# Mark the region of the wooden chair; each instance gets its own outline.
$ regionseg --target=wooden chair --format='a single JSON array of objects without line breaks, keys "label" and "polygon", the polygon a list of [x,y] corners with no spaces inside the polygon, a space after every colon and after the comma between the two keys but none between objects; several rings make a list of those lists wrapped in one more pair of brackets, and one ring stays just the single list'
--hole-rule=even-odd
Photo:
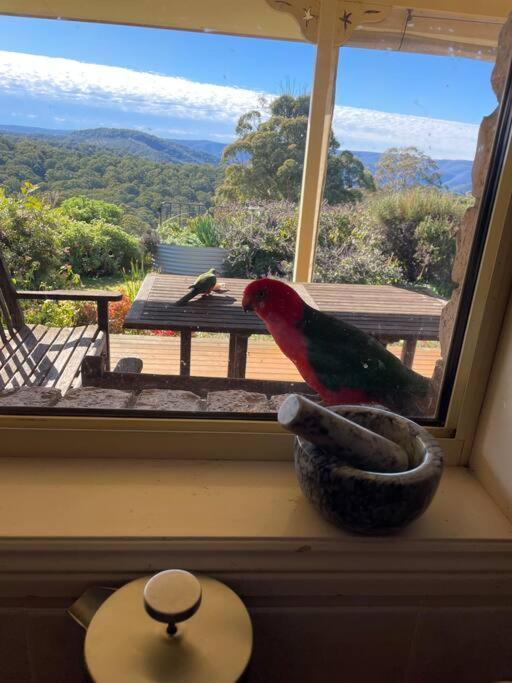
[{"label": "wooden chair", "polygon": [[[108,302],[122,299],[122,294],[97,290],[16,291],[8,270],[0,254],[0,389],[9,389],[30,386],[38,386],[60,389],[63,394],[72,386],[80,383],[80,370],[83,359],[87,356],[103,355],[105,363],[109,365]],[[26,325],[19,301],[24,299],[42,300],[95,301],[97,306],[97,323],[73,328],[58,328],[41,325]]]}]

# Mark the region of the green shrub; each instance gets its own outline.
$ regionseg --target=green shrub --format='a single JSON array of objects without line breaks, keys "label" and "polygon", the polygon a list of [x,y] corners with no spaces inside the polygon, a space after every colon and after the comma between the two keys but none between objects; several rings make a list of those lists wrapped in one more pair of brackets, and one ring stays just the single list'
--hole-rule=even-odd
[{"label": "green shrub", "polygon": [[62,225],[60,240],[63,249],[67,255],[73,269],[82,276],[102,276],[116,274],[130,267],[130,263],[140,257],[140,250],[138,240],[117,226],[109,224],[103,221],[95,221],[90,224],[82,222],[69,221]]},{"label": "green shrub", "polygon": [[258,202],[249,206],[236,204],[223,206],[215,211],[214,217],[218,232],[220,245],[229,251],[225,265],[226,275],[234,277],[252,278],[268,274],[282,277],[291,275],[293,264],[297,220],[295,207],[292,203],[284,202]]},{"label": "green shrub", "polygon": [[128,270],[123,270],[123,289],[131,302],[135,299],[145,277],[146,273],[144,259],[141,258],[140,262],[132,261]]},{"label": "green shrub", "polygon": [[371,198],[361,204],[330,207],[324,204],[320,219],[318,243],[316,254],[314,276],[314,281],[325,282],[359,284],[394,284],[403,281],[402,270],[395,257],[382,253],[378,237],[371,231]]},{"label": "green shrub", "polygon": [[189,230],[196,235],[201,246],[206,247],[219,247],[220,240],[213,217],[207,214],[206,214],[195,217],[189,220]]},{"label": "green shrub", "polygon": [[385,256],[372,245],[356,245],[352,242],[343,247],[317,249],[314,277],[315,282],[359,284],[399,284],[403,279],[402,271],[395,259]]},{"label": "green shrub", "polygon": [[99,220],[101,220],[113,225],[120,225],[123,215],[123,209],[117,205],[100,200],[93,199],[83,196],[70,197],[61,203],[60,210],[65,216],[74,220],[89,223]]},{"label": "green shrub", "polygon": [[25,320],[27,324],[39,324],[56,327],[72,327],[77,324],[80,307],[80,302],[43,300],[44,301],[25,309]]},{"label": "green shrub", "polygon": [[370,200],[371,213],[374,233],[380,236],[382,253],[397,260],[402,270],[407,283],[427,284],[435,288],[440,294],[449,296],[454,286],[450,276],[455,250],[455,234],[463,213],[473,200],[467,197],[459,196],[433,189],[414,188],[405,191],[382,194]]},{"label": "green shrub", "polygon": [[451,274],[455,253],[455,233],[458,225],[444,219],[427,216],[418,224],[416,231],[417,247],[415,256],[421,265],[421,270],[417,280],[430,284],[442,295],[448,296],[453,289],[454,285],[451,280]]},{"label": "green shrub", "polygon": [[129,211],[123,214],[121,221],[119,225],[127,232],[139,237],[143,235],[154,227],[155,215],[151,212],[144,209],[140,209],[137,211]]},{"label": "green shrub", "polygon": [[177,218],[171,218],[165,221],[157,230],[157,235],[162,243],[173,244],[181,246],[214,247],[220,246],[220,240],[219,233],[214,218],[208,214],[204,214],[196,217],[187,219],[184,223]]},{"label": "green shrub", "polygon": [[43,282],[52,280],[62,262],[62,255],[58,247],[58,234],[59,222],[57,217],[48,205],[38,200],[32,193],[34,189],[29,183],[25,183],[20,193],[9,198],[5,195],[4,190],[0,187],[0,249],[17,287],[38,289]]},{"label": "green shrub", "polygon": [[201,246],[200,242],[196,234],[190,229],[188,221],[182,224],[180,222],[177,218],[170,218],[163,222],[161,226],[158,227],[156,232],[160,242],[167,244],[173,244],[181,246]]}]

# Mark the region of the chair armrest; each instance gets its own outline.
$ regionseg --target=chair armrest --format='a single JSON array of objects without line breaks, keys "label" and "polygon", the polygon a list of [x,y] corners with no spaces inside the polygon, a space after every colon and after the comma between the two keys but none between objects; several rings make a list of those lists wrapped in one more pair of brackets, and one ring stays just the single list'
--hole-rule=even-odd
[{"label": "chair armrest", "polygon": [[103,290],[62,290],[40,291],[17,291],[17,299],[49,300],[92,301],[120,301],[122,298],[122,293]]}]

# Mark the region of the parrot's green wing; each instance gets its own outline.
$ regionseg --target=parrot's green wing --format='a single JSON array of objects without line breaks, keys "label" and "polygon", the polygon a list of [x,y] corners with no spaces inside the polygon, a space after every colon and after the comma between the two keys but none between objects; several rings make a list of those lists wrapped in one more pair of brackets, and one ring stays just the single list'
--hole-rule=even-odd
[{"label": "parrot's green wing", "polygon": [[188,287],[190,291],[174,303],[179,306],[185,305],[187,303],[198,294],[210,292],[215,286],[217,281],[214,268],[211,268],[210,270],[198,276],[193,284]]},{"label": "parrot's green wing", "polygon": [[306,305],[300,327],[306,343],[308,359],[317,376],[325,387],[332,391],[336,391],[343,387],[363,389],[370,396],[384,396],[391,392],[401,392],[421,396],[426,393],[429,385],[428,380],[407,367],[374,338],[356,327]]},{"label": "parrot's green wing", "polygon": [[217,279],[215,274],[214,269],[210,269],[210,270],[198,276],[195,281],[190,287],[190,289],[193,289],[195,293],[201,293],[206,292],[210,290],[216,285]]}]

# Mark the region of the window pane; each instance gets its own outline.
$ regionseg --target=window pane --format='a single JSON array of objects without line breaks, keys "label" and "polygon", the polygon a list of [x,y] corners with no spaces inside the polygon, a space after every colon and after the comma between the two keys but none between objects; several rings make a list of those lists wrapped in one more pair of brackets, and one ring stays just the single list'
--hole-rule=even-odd
[{"label": "window pane", "polygon": [[[495,25],[484,34],[487,47],[480,55],[471,45],[426,37],[425,18],[408,16],[408,33],[396,32],[403,23],[395,10],[371,50],[372,32],[353,33],[352,46],[341,49],[333,129],[312,283],[292,283],[315,46],[301,43],[123,26],[0,17],[3,50],[0,54],[0,251],[18,294],[3,281],[1,304],[0,410],[27,404],[35,409],[116,411],[124,415],[150,410],[152,415],[246,413],[271,419],[285,396],[294,390],[333,403],[375,402],[409,415],[434,416],[477,215],[497,116],[489,120],[472,186],[471,175],[480,120],[497,106],[490,83]],[[46,294],[35,300],[18,295],[23,290],[68,290],[61,302]],[[375,45],[405,49],[410,52],[374,49]],[[476,29],[456,26],[463,35]],[[106,297],[86,290],[107,290]]]},{"label": "window pane", "polygon": [[[488,54],[474,53],[472,58],[455,56],[459,52],[455,43],[445,56],[423,54],[344,48],[340,52],[332,141],[319,228],[313,283],[306,287],[318,306],[381,342],[361,352],[361,338],[349,328],[347,352],[359,347],[352,385],[361,389],[361,399],[381,402],[403,413],[435,417],[441,384],[476,222],[494,133],[486,118],[487,133],[475,158],[480,123],[498,106],[490,81],[494,63]],[[496,126],[496,114],[490,123]]]},{"label": "window pane", "polygon": [[[114,300],[103,300],[99,314],[97,301],[69,301],[13,299],[11,308],[23,310],[24,326],[6,302],[3,317],[6,352],[0,363],[0,387],[7,391],[34,386],[52,390],[34,399],[63,408],[118,408],[270,412],[269,397],[282,391],[281,385],[263,386],[257,379],[286,380],[286,374],[272,369],[278,350],[258,317],[242,310],[242,293],[249,279],[268,273],[285,278],[291,275],[296,224],[288,215],[299,202],[314,52],[310,44],[122,26],[2,17],[0,23],[3,50],[0,54],[0,175],[2,224],[0,250],[18,290],[95,289],[111,291]],[[128,384],[118,375],[103,383],[127,392],[104,400],[80,389],[82,361],[102,362],[86,375],[91,386],[101,385],[100,371],[108,371],[104,325],[108,313],[110,336],[108,343],[111,370],[125,358],[123,369],[143,370]],[[243,384],[246,340],[254,332],[257,361],[247,375],[254,383]],[[164,398],[132,393],[156,386],[170,389]],[[6,406],[19,403],[21,394],[6,393],[0,400]],[[218,276],[207,275],[194,290],[189,288],[198,276],[214,267]],[[193,381],[197,375],[210,378],[208,383]],[[214,393],[242,389],[238,395]]]}]

